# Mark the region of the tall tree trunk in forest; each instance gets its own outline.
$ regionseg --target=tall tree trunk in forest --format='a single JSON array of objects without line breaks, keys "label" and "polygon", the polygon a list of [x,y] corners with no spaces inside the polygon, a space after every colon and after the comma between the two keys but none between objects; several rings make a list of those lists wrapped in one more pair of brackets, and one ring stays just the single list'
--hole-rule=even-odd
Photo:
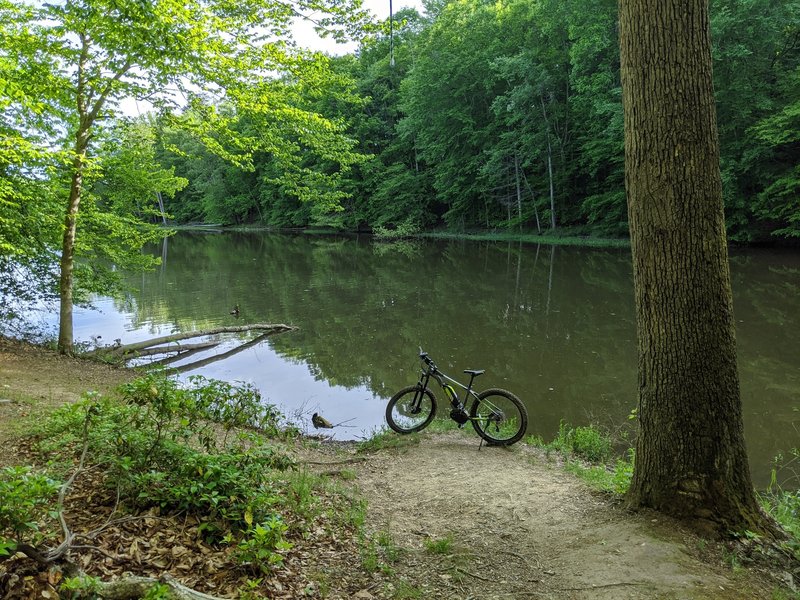
[{"label": "tall tree trunk in forest", "polygon": [[547,159],[548,169],[550,201],[551,217],[551,229],[556,230],[556,217],[553,174],[552,161],[552,149],[549,137],[548,135],[547,152],[548,150]]},{"label": "tall tree trunk in forest", "polygon": [[529,182],[523,168],[522,175],[531,196],[531,200],[533,205],[534,211],[535,220],[537,229],[537,233],[541,234],[541,227],[538,210],[536,203],[536,198]]},{"label": "tall tree trunk in forest", "polygon": [[519,221],[518,226],[521,232],[522,228],[522,198],[520,178],[519,157],[515,154],[514,159],[515,174],[516,196],[517,205],[518,221]]},{"label": "tall tree trunk in forest", "polygon": [[620,38],[625,134],[625,177],[633,258],[639,357],[639,430],[634,474],[627,501],[633,506],[650,507],[691,521],[698,527],[725,532],[746,530],[777,533],[755,499],[743,437],[742,413],[736,359],[734,322],[721,188],[707,0],[686,0],[678,4],[661,0],[620,0]]},{"label": "tall tree trunk in forest", "polygon": [[543,97],[541,97],[542,112],[547,131],[547,160],[549,183],[551,218],[551,229],[556,230],[556,218],[554,194],[554,187],[552,161],[552,147],[550,139],[550,126]]},{"label": "tall tree trunk in forest", "polygon": [[60,306],[58,348],[61,353],[66,353],[71,351],[73,344],[73,280],[75,245],[78,213],[81,197],[84,165],[88,143],[88,131],[80,129],[78,133],[75,148],[75,155],[73,159],[71,184],[64,225],[64,230],[60,263],[60,280],[59,284]]}]

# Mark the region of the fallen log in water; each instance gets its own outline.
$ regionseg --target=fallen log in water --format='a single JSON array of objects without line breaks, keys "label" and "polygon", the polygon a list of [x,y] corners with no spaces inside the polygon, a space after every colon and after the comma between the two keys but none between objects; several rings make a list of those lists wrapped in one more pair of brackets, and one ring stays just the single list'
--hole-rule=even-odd
[{"label": "fallen log in water", "polygon": [[109,346],[102,347],[87,353],[85,356],[94,357],[101,357],[112,362],[120,362],[143,356],[175,352],[181,353],[186,351],[203,349],[203,343],[210,347],[220,342],[203,342],[191,345],[183,345],[177,344],[170,348],[163,345],[170,344],[184,340],[227,333],[239,333],[251,331],[261,331],[260,339],[266,336],[296,330],[296,327],[283,324],[248,324],[250,325],[226,326],[191,332],[181,332],[130,344]]}]

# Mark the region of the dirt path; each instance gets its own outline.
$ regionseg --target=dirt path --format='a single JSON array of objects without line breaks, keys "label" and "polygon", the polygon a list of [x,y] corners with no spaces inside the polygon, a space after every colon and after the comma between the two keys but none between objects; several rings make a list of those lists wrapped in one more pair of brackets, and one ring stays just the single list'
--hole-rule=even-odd
[{"label": "dirt path", "polygon": [[92,390],[105,393],[135,376],[134,372],[89,361],[65,357],[37,346],[0,337],[0,466],[12,463],[11,448],[4,442],[15,437],[35,423],[41,416],[66,403],[78,400],[85,391]]},{"label": "dirt path", "polygon": [[[770,597],[769,591],[745,573],[735,574],[730,568],[709,566],[693,557],[705,543],[678,532],[673,524],[656,515],[634,515],[616,506],[546,459],[540,451],[520,445],[509,450],[491,447],[478,448],[477,438],[456,433],[428,438],[401,453],[379,452],[358,468],[358,482],[369,503],[369,526],[379,538],[389,536],[401,550],[394,569],[428,597],[461,599],[506,600],[527,598],[576,599],[749,599]],[[444,554],[434,554],[425,544],[452,538],[452,548]],[[422,570],[434,571],[430,577],[419,576]]]}]

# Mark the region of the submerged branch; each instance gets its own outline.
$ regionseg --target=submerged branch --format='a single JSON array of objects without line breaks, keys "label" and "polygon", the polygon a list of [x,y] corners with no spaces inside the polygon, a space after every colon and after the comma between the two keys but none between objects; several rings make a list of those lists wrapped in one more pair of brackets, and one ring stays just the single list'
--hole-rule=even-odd
[{"label": "submerged branch", "polygon": [[[236,326],[224,326],[200,331],[176,333],[144,341],[123,345],[102,347],[87,353],[86,356],[103,356],[130,359],[137,354],[143,355],[142,351],[156,346],[199,337],[215,335],[223,333],[241,333],[255,330],[265,332],[264,335],[268,335],[296,330],[296,327],[283,324],[251,324]],[[173,350],[178,351],[182,348],[178,347]]]},{"label": "submerged branch", "polygon": [[246,343],[235,347],[223,353],[215,355],[176,367],[172,370],[177,373],[182,373],[199,368],[234,355],[244,350],[260,343],[266,338],[270,336],[273,332],[269,332],[258,336]]}]

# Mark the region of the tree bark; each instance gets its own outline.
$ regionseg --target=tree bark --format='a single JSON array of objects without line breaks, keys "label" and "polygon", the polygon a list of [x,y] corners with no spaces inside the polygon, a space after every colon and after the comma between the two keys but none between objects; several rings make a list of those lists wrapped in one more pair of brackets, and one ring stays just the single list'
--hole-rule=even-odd
[{"label": "tree bark", "polygon": [[723,212],[707,0],[620,0],[620,39],[625,129],[625,177],[633,258],[638,342],[639,431],[634,474],[627,500],[634,507],[649,507],[690,521],[705,530],[777,532],[770,520],[763,514],[755,498],[745,448],[736,355],[733,310]]},{"label": "tree bark", "polygon": [[73,281],[75,245],[77,224],[77,216],[81,198],[83,171],[88,137],[85,132],[79,131],[75,149],[75,156],[73,160],[73,171],[67,208],[65,217],[60,264],[60,279],[59,283],[60,305],[58,347],[59,352],[63,354],[70,352],[73,345]]}]

